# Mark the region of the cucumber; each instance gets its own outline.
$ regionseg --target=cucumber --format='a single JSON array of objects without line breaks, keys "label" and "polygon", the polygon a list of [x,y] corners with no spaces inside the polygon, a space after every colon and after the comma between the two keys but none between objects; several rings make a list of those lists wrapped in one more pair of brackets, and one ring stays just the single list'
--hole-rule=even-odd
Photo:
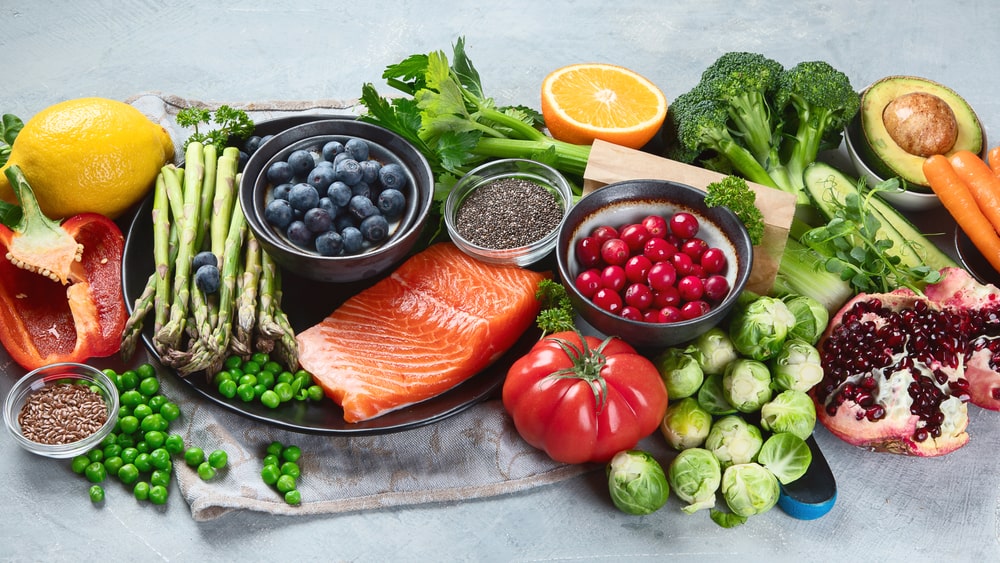
[{"label": "cucumber", "polygon": [[[901,213],[881,198],[876,197],[870,200],[872,209],[880,223],[878,235],[892,241],[893,248],[898,250],[901,260],[910,267],[925,265],[936,270],[957,266],[956,262],[927,238]],[[826,220],[830,220],[834,215],[835,209],[831,199],[831,194],[838,201],[843,201],[848,193],[856,190],[857,180],[850,178],[840,171],[826,163],[814,162],[807,167],[804,173],[804,181],[806,189],[813,204]]]}]

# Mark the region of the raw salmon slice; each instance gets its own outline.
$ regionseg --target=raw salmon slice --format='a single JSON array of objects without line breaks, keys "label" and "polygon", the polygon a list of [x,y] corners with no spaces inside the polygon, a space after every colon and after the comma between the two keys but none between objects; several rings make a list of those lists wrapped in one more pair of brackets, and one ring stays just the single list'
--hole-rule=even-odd
[{"label": "raw salmon slice", "polygon": [[361,422],[443,393],[481,371],[507,351],[533,323],[541,307],[534,294],[543,274],[515,267],[492,266],[467,256],[450,242],[436,244],[406,260],[394,273],[346,301],[323,321],[297,334],[301,366],[311,373],[330,398],[343,407],[346,422]]}]

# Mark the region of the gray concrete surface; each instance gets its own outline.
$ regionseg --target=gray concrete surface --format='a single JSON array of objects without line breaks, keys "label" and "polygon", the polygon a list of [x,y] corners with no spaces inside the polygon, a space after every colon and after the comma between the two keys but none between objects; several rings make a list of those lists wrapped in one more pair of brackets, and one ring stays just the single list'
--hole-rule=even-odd
[{"label": "gray concrete surface", "polygon": [[[5,54],[0,83],[0,112],[27,117],[56,101],[90,95],[122,99],[150,90],[215,102],[356,98],[364,81],[381,85],[381,69],[412,53],[449,48],[461,34],[488,90],[500,102],[537,106],[539,83],[551,69],[581,61],[611,62],[634,68],[658,84],[670,98],[693,86],[703,68],[725,50],[754,50],[787,64],[821,58],[846,72],[858,88],[886,75],[913,74],[937,80],[960,92],[975,108],[991,135],[1000,124],[1000,82],[993,57],[1000,49],[996,25],[1000,10],[992,0],[942,2],[652,0],[631,2],[554,1],[458,2],[420,0],[342,3],[247,0],[238,3],[192,1],[18,2],[0,0],[0,46]],[[816,435],[838,479],[840,494],[833,512],[816,521],[795,521],[777,509],[737,529],[723,530],[706,519],[670,510],[643,517],[626,516],[609,505],[600,473],[529,492],[492,499],[312,518],[239,513],[197,524],[177,496],[165,510],[124,500],[93,508],[65,466],[20,451],[6,435],[0,438],[0,561],[66,561],[101,557],[113,560],[382,560],[592,561],[618,560],[763,561],[862,560],[965,561],[1000,559],[1000,477],[995,456],[1000,444],[1000,414],[971,408],[970,445],[942,459],[912,459],[870,453],[848,446],[820,429]],[[0,373],[0,394],[5,394],[14,377]]]}]

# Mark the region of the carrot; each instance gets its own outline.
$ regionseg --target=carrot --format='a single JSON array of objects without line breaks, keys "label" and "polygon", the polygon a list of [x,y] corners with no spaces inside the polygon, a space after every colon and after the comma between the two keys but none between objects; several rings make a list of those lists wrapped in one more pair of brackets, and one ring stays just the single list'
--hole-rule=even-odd
[{"label": "carrot", "polygon": [[966,150],[955,151],[948,159],[955,172],[968,188],[979,209],[987,218],[993,226],[994,230],[1000,233],[1000,179],[978,155]]},{"label": "carrot", "polygon": [[994,147],[989,150],[987,155],[988,161],[989,166],[996,176],[1000,177],[1000,145]]},{"label": "carrot", "polygon": [[995,269],[1000,273],[1000,238],[990,222],[979,208],[969,188],[956,172],[948,158],[943,155],[934,155],[924,160],[923,171],[932,189],[943,205],[977,248]]}]

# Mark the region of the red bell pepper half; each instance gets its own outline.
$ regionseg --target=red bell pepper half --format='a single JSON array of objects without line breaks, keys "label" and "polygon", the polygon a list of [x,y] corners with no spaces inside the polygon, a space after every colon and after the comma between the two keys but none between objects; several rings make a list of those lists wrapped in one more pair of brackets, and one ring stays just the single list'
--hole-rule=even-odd
[{"label": "red bell pepper half", "polygon": [[82,362],[89,358],[110,356],[118,351],[127,315],[121,285],[121,263],[125,240],[120,229],[112,220],[98,213],[85,213],[71,217],[60,224],[44,216],[21,170],[16,166],[10,166],[4,171],[21,203],[22,218],[12,229],[0,224],[0,342],[17,363],[29,370],[55,362]]}]

